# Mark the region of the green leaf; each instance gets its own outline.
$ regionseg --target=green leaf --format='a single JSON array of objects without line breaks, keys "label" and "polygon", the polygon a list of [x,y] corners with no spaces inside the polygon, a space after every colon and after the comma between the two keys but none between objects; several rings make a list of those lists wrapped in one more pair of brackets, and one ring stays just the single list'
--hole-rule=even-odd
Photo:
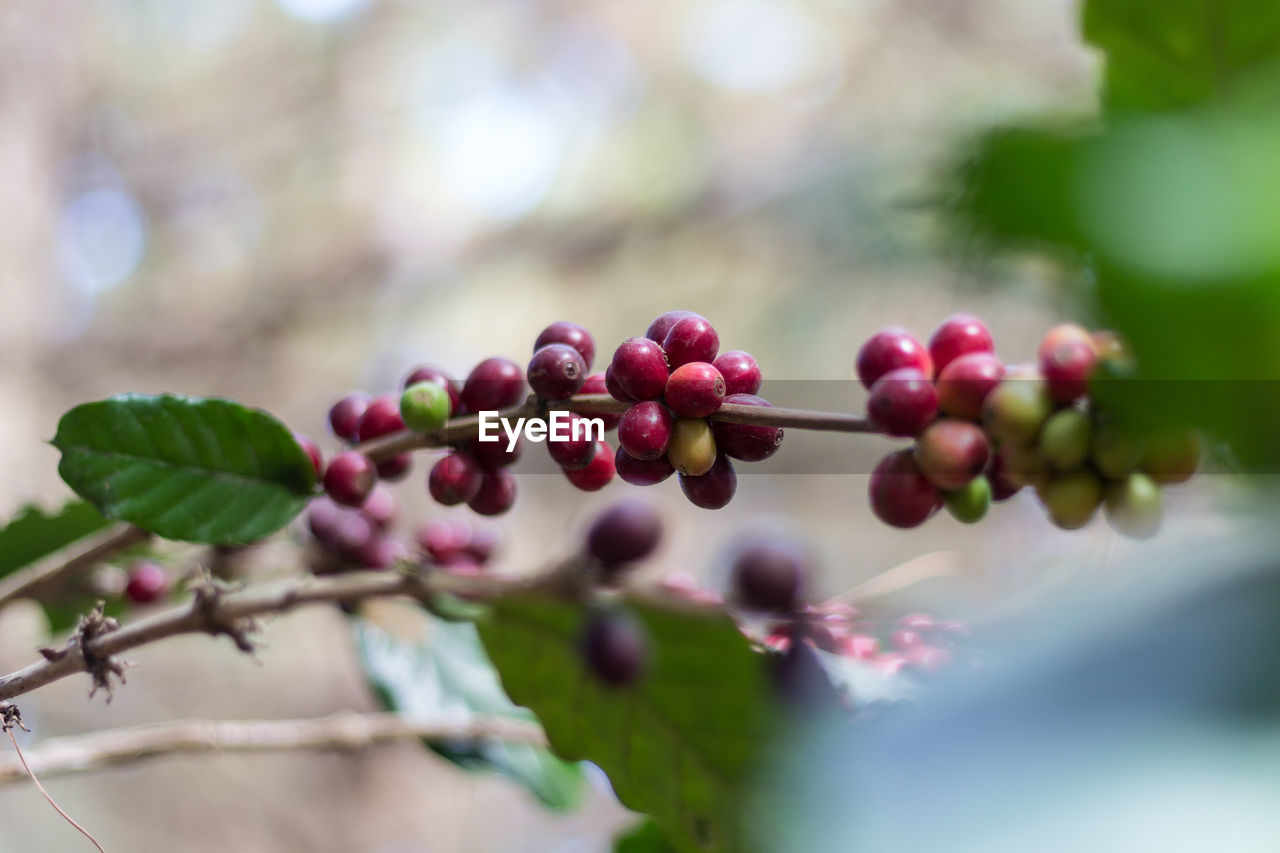
[{"label": "green leaf", "polygon": [[616,839],[613,849],[614,853],[676,853],[676,848],[672,847],[662,834],[656,823],[651,818],[643,821]]},{"label": "green leaf", "polygon": [[642,680],[627,689],[610,689],[585,672],[578,646],[582,607],[573,603],[528,595],[494,600],[490,617],[479,623],[480,634],[513,700],[535,710],[555,750],[564,758],[590,760],[606,771],[621,802],[634,810],[651,815],[668,841],[681,851],[739,851],[747,847],[741,815],[750,808],[753,773],[763,753],[772,748],[780,721],[764,656],[754,651],[727,615],[668,611],[647,605],[634,608],[649,637],[650,665]]},{"label": "green leaf", "polygon": [[26,506],[0,530],[0,577],[7,575],[107,526],[110,522],[90,504],[79,500],[68,501],[58,512],[50,514],[35,506]]},{"label": "green leaf", "polygon": [[216,544],[236,544],[255,541],[281,528],[299,513],[314,492],[316,474],[310,461],[289,430],[271,415],[228,400],[167,395],[124,395],[78,406],[62,416],[53,443],[63,453],[58,472],[70,487],[109,517],[123,519],[166,538]]},{"label": "green leaf", "polygon": [[[413,643],[396,638],[365,618],[353,618],[354,637],[366,676],[389,709],[427,718],[466,721],[478,715],[498,715],[536,722],[533,712],[513,704],[503,691],[472,624],[431,619],[430,631]],[[426,744],[443,757],[467,769],[496,771],[522,784],[545,805],[556,810],[568,810],[579,804],[586,785],[579,765],[563,761],[542,747],[489,740]]]}]

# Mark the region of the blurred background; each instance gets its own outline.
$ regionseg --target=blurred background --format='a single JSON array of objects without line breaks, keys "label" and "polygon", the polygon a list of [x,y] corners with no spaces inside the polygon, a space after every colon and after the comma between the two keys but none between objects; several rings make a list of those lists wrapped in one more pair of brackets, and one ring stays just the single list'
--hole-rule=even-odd
[{"label": "blurred background", "polygon": [[[1080,115],[1094,110],[1097,61],[1077,38],[1076,4],[1067,0],[690,0],[658,2],[391,2],[387,0],[95,0],[9,0],[0,11],[0,268],[3,417],[0,421],[0,504],[7,513],[33,499],[52,507],[66,496],[48,440],[61,413],[77,403],[126,391],[224,395],[267,409],[332,449],[323,421],[328,405],[347,389],[390,392],[413,364],[432,361],[461,376],[489,354],[525,361],[540,328],[564,318],[594,331],[600,368],[617,343],[669,308],[695,309],[716,323],[724,347],[752,351],[770,380],[850,380],[856,349],[879,326],[902,323],[922,336],[957,310],[986,317],[1006,360],[1030,359],[1045,329],[1082,311],[1060,297],[1051,267],[1022,261],[988,268],[957,262],[934,213],[935,177],[967,134],[998,121],[1051,111]],[[460,772],[409,743],[350,755],[184,758],[53,782],[51,792],[113,850],[600,852],[629,817],[602,786],[578,812],[553,816],[504,779]],[[865,503],[866,476],[888,440],[791,434],[771,470],[741,479],[736,501],[716,514],[689,507],[673,480],[643,494],[665,506],[673,533],[651,572],[686,570],[715,582],[718,556],[739,532],[764,525],[790,527],[814,543],[828,596],[916,557],[961,580],[947,589],[958,609],[975,599],[1044,595],[1067,569],[1101,577],[1133,547],[1165,547],[1222,529],[1200,488],[1170,492],[1169,519],[1155,546],[1124,544],[1100,522],[1077,534],[1051,528],[1032,496],[1021,496],[972,529],[941,515],[920,531],[898,532],[875,522]],[[27,697],[22,710],[43,736],[185,717],[283,717],[375,708],[338,613],[307,611],[269,624],[259,665],[206,638],[180,639],[130,656],[138,665],[112,703],[86,702],[87,679],[70,679]],[[538,466],[521,476],[517,506],[503,519],[502,570],[532,570],[570,549],[585,518],[628,486],[585,495]],[[26,785],[0,789],[0,851],[72,849],[70,831]],[[44,628],[27,608],[0,613],[0,659],[6,671],[28,663]],[[413,520],[447,513],[425,497],[423,460],[398,491]],[[829,410],[860,411],[863,391],[850,381],[827,383]],[[811,475],[833,458],[842,475]]]}]

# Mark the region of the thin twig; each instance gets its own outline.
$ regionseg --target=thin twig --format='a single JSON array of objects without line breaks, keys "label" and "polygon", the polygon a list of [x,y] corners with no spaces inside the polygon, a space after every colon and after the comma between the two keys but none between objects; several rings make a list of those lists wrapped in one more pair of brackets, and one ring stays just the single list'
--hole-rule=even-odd
[{"label": "thin twig", "polygon": [[34,596],[41,589],[55,583],[61,579],[91,566],[114,554],[147,540],[152,535],[148,532],[130,524],[116,524],[93,536],[82,539],[38,562],[3,579],[0,583],[0,606],[17,598]]},{"label": "thin twig", "polygon": [[83,827],[67,814],[48,793],[36,775],[30,768],[17,742],[16,737],[11,728],[6,730],[10,737],[23,768],[46,800],[62,818],[82,834],[102,853],[107,853],[100,843]]}]

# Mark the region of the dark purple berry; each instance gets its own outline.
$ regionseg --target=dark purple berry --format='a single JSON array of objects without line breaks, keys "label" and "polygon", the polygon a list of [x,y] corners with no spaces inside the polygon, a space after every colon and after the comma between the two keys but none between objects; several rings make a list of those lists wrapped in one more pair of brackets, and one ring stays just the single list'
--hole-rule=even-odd
[{"label": "dark purple berry", "polygon": [[758,363],[750,354],[740,350],[732,350],[718,354],[713,363],[724,379],[727,395],[740,394],[757,394],[762,382],[762,375]]},{"label": "dark purple berry", "polygon": [[346,441],[356,441],[359,423],[371,401],[370,396],[361,392],[354,392],[345,396],[332,405],[328,415],[329,423],[334,435]]},{"label": "dark purple berry", "polygon": [[[579,393],[584,394],[612,394],[607,378],[607,371],[589,375]],[[606,431],[616,428],[622,416],[618,414],[593,415],[602,420]]]},{"label": "dark purple berry", "polygon": [[313,500],[308,508],[307,515],[307,526],[313,538],[323,544],[334,544],[341,515],[345,510],[341,508],[330,499],[324,497]]},{"label": "dark purple berry", "polygon": [[394,522],[398,514],[398,507],[394,492],[379,483],[373,489],[359,511],[374,527],[380,531],[388,529]]},{"label": "dark purple berry", "polygon": [[661,403],[654,401],[644,401],[633,405],[623,414],[618,429],[618,443],[632,457],[642,460],[651,460],[661,457],[667,450],[675,420],[670,413]]},{"label": "dark purple berry", "polygon": [[169,590],[168,576],[162,566],[150,560],[140,560],[131,567],[124,593],[127,599],[135,605],[151,604],[163,598]]},{"label": "dark purple berry", "polygon": [[706,362],[689,362],[678,367],[670,373],[664,392],[664,401],[673,413],[681,417],[694,418],[707,417],[719,409],[726,393],[726,383],[718,369]]},{"label": "dark purple berry", "polygon": [[625,391],[618,382],[611,363],[606,369],[604,373],[604,379],[606,390],[614,399],[623,402],[636,402],[635,398]]},{"label": "dark purple berry", "polygon": [[324,489],[331,499],[343,506],[358,507],[364,502],[373,488],[377,479],[374,465],[365,454],[354,451],[344,451],[334,456],[327,466],[324,477]]},{"label": "dark purple berry", "polygon": [[649,504],[638,501],[627,501],[614,506],[598,516],[589,529],[586,542],[588,555],[596,559],[608,575],[624,564],[640,560],[648,556],[657,548],[662,536],[662,519],[658,512]]},{"label": "dark purple berry", "polygon": [[639,486],[650,486],[664,481],[674,473],[674,468],[665,455],[653,460],[641,460],[631,456],[620,445],[615,455],[615,467],[618,477],[629,484]]},{"label": "dark purple berry", "polygon": [[511,508],[515,501],[517,488],[514,476],[504,469],[485,471],[482,476],[480,488],[472,499],[468,501],[468,506],[476,513],[489,516],[502,514]]},{"label": "dark purple berry", "polygon": [[671,328],[678,322],[686,318],[702,316],[693,312],[684,310],[675,310],[666,312],[655,319],[647,329],[645,337],[662,346]]},{"label": "dark purple berry", "polygon": [[587,365],[582,355],[570,345],[553,343],[542,347],[535,352],[527,367],[527,377],[530,387],[538,397],[548,400],[564,400],[575,395],[585,382],[587,374]]},{"label": "dark purple berry", "polygon": [[662,344],[662,348],[666,353],[669,366],[673,369],[691,362],[713,362],[718,352],[719,344],[718,334],[706,319],[696,316],[679,319],[670,329]]},{"label": "dark purple berry", "polygon": [[518,437],[515,445],[508,449],[510,442],[504,434],[496,441],[490,441],[482,442],[477,439],[470,440],[468,447],[472,455],[482,469],[491,470],[511,466],[517,462],[521,456],[523,448],[523,437]]},{"label": "dark purple berry", "polygon": [[[780,446],[784,435],[784,429],[777,427],[737,424],[717,420],[712,422],[712,430],[717,449],[729,457],[745,461],[760,461],[773,455]],[[727,404],[773,407],[767,400],[752,394],[741,393],[727,396],[723,402]]]},{"label": "dark purple berry", "polygon": [[894,527],[909,528],[918,526],[932,516],[941,506],[941,492],[920,471],[909,448],[886,455],[873,471],[869,484],[869,498],[874,514],[884,522]]},{"label": "dark purple berry", "polygon": [[[659,398],[664,390],[669,373],[665,354],[662,348],[646,338],[630,338],[620,344],[614,354],[610,367],[614,381],[622,394],[636,400],[654,400]],[[606,371],[606,382],[609,378],[609,371]],[[615,394],[615,398],[622,399]]]},{"label": "dark purple berry", "polygon": [[735,599],[740,605],[748,609],[767,612],[790,612],[799,605],[806,583],[809,569],[807,557],[800,548],[790,543],[763,541],[747,545],[737,554],[731,570]]},{"label": "dark purple berry", "polygon": [[535,352],[549,344],[562,344],[570,346],[580,354],[585,364],[585,369],[589,370],[594,361],[595,351],[595,345],[592,336],[586,328],[578,324],[565,321],[558,321],[545,328],[538,336],[534,345]]},{"label": "dark purple berry", "polygon": [[564,475],[575,487],[584,491],[596,491],[607,485],[613,478],[615,473],[613,449],[603,440],[596,443],[596,452],[591,462],[584,468],[577,470],[564,470]]},{"label": "dark purple berry", "polygon": [[404,429],[404,423],[401,415],[398,395],[384,395],[376,398],[370,402],[359,422],[357,429],[357,438],[361,441],[366,441]]},{"label": "dark purple berry", "polygon": [[566,431],[569,437],[565,440],[547,440],[546,445],[550,456],[555,463],[566,470],[579,470],[586,467],[594,457],[596,449],[596,442],[591,436],[584,418],[576,414],[571,414],[569,426]]},{"label": "dark purple berry", "polygon": [[468,502],[475,497],[481,486],[482,471],[478,463],[467,453],[455,451],[438,460],[433,467],[428,477],[428,491],[435,500],[443,505],[450,506]]},{"label": "dark purple berry", "polygon": [[469,412],[496,411],[515,405],[521,401],[525,393],[524,374],[515,363],[507,359],[494,357],[480,362],[468,375],[461,392],[461,401]]},{"label": "dark purple berry", "polygon": [[634,684],[646,668],[648,656],[647,642],[642,628],[634,618],[622,612],[600,610],[589,615],[583,630],[581,644],[584,661],[589,671],[600,681],[610,687],[619,688]]},{"label": "dark purple berry", "polygon": [[736,491],[737,477],[729,458],[723,454],[718,454],[710,470],[699,476],[679,475],[679,479],[681,490],[689,501],[698,507],[711,510],[723,508],[730,502]]},{"label": "dark purple berry", "polygon": [[403,453],[377,463],[376,470],[379,479],[393,482],[401,480],[409,473],[412,463],[412,455],[408,453]]},{"label": "dark purple berry", "polygon": [[354,556],[354,561],[366,569],[377,570],[386,570],[400,563],[409,561],[412,555],[409,546],[399,537],[376,534],[370,537]]}]

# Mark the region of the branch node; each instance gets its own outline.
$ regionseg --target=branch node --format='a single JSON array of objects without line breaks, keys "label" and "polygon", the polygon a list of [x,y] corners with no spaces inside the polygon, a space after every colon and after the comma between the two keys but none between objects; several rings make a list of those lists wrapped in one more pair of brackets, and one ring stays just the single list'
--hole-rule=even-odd
[{"label": "branch node", "polygon": [[[119,622],[113,617],[105,616],[105,602],[99,601],[90,613],[81,617],[73,637],[59,657],[63,656],[74,646],[78,646],[93,683],[89,696],[91,699],[100,689],[105,692],[109,704],[114,692],[114,687],[111,681],[111,676],[117,677],[121,684],[127,683],[124,674],[127,665],[107,655],[100,657],[90,649],[95,639],[120,628]],[[46,650],[40,650],[48,660],[49,656]]]},{"label": "branch node", "polygon": [[17,706],[6,702],[0,702],[0,731],[8,732],[15,727],[19,728],[28,733],[31,731],[23,724],[20,710]]},{"label": "branch node", "polygon": [[256,648],[249,636],[260,628],[257,621],[251,618],[236,620],[226,618],[219,610],[223,596],[234,590],[231,586],[206,574],[191,586],[194,597],[192,607],[203,623],[205,631],[213,636],[224,635],[229,636],[239,651],[254,656]]}]

